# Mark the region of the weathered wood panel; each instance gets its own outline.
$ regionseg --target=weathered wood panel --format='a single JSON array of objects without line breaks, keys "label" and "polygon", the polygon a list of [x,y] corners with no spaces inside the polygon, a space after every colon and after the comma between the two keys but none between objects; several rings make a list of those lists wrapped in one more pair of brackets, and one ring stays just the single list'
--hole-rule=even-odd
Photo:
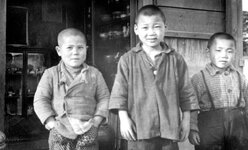
[{"label": "weathered wood panel", "polygon": [[195,38],[205,39],[209,38],[212,33],[216,32],[225,31],[225,14],[222,12],[218,12],[204,11],[194,10],[175,8],[161,7],[162,11],[165,13],[167,20],[168,32],[166,36],[178,37],[182,37]]},{"label": "weathered wood panel", "polygon": [[236,49],[235,62],[234,62],[236,67],[241,67],[240,65],[240,61],[243,56],[243,33],[242,28],[243,30],[242,17],[242,0],[227,0],[226,3],[226,32],[230,33],[236,40]]},{"label": "weathered wood panel", "polygon": [[6,0],[0,0],[0,65],[1,63],[0,72],[0,130],[3,131],[4,127],[4,108],[5,104],[4,104],[5,86],[5,73],[6,55]]},{"label": "weathered wood panel", "polygon": [[198,9],[205,10],[220,11],[224,11],[225,9],[224,4],[224,0],[155,0],[155,3],[160,6],[162,6],[176,7],[183,8]]},{"label": "weathered wood panel", "polygon": [[187,64],[189,69],[189,73],[190,77],[194,74],[198,72],[205,67],[205,65],[209,62],[209,58],[207,53],[206,50],[207,44],[207,40],[194,39],[180,38],[166,38],[165,40],[167,44],[173,48],[179,53],[183,56]]}]

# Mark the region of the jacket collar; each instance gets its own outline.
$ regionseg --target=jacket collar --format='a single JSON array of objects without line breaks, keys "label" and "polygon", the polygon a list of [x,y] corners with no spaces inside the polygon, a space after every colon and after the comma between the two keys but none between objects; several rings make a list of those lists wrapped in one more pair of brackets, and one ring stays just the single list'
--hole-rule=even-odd
[{"label": "jacket collar", "polygon": [[[58,81],[60,85],[66,83],[66,72],[65,74],[66,70],[65,65],[63,61],[61,60],[59,64],[58,65],[59,79],[59,81]],[[87,71],[89,70],[89,66],[85,63],[83,63],[83,68],[80,73],[83,74]]]},{"label": "jacket collar", "polygon": [[[161,44],[162,49],[162,53],[164,53],[168,54],[173,51],[175,50],[171,48],[164,42],[159,43]],[[142,43],[140,42],[136,45],[137,46],[133,48],[132,51],[136,53],[137,53],[143,50],[142,45]]]},{"label": "jacket collar", "polygon": [[206,70],[208,71],[211,76],[215,76],[215,75],[223,73],[223,72],[228,73],[235,71],[236,71],[235,67],[232,65],[228,66],[225,70],[221,70],[216,67],[211,63],[208,63],[206,66]]}]

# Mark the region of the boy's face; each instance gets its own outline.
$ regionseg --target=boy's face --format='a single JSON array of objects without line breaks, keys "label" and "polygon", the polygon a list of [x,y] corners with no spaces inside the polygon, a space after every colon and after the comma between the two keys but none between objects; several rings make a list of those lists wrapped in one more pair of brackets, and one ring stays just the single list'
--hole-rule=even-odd
[{"label": "boy's face", "polygon": [[138,35],[140,40],[143,44],[145,46],[151,47],[157,49],[160,47],[160,42],[164,41],[164,37],[166,28],[165,24],[162,19],[159,15],[145,16],[147,15],[140,15],[137,21],[137,23],[134,27],[134,32],[135,30],[136,35]]},{"label": "boy's face", "polygon": [[235,54],[235,45],[234,41],[230,40],[222,39],[215,39],[215,40],[209,50],[210,58],[212,63],[217,67],[223,69],[229,66],[230,65]]},{"label": "boy's face", "polygon": [[63,43],[58,46],[56,46],[56,49],[58,54],[61,58],[65,65],[73,68],[77,68],[81,66],[84,62],[86,58],[87,48],[86,43],[84,38],[78,35],[70,35],[68,36],[63,36],[60,43]]}]

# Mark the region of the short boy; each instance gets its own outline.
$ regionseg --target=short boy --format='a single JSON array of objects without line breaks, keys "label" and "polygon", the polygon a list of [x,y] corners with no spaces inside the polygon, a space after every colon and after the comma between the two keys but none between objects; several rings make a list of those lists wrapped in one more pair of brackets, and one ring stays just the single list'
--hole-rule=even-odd
[{"label": "short boy", "polygon": [[248,148],[248,128],[246,120],[247,104],[247,98],[248,91],[247,86],[247,82],[243,76],[238,72],[236,68],[231,64],[236,51],[236,43],[234,38],[229,34],[219,32],[221,33],[216,33],[211,36],[208,42],[207,51],[209,55],[211,62],[206,65],[205,69],[196,74],[192,78],[192,82],[199,102],[200,110],[200,114],[196,111],[192,112],[191,117],[191,128],[189,138],[190,142],[195,145],[197,150],[213,150],[217,149],[226,150],[244,150]]},{"label": "short boy", "polygon": [[[165,21],[165,17],[163,13],[157,6],[152,5],[148,5],[141,8],[138,12],[134,29],[141,42],[135,47],[121,57],[118,66],[118,70],[112,91],[109,105],[109,109],[118,112],[120,121],[120,130],[121,134],[128,142],[128,150],[157,150],[161,149],[166,150],[177,150],[178,148],[176,141],[183,140],[188,137],[190,121],[190,110],[196,109],[198,108],[198,104],[195,98],[193,89],[188,78],[188,69],[183,57],[174,50],[164,43],[164,39],[166,28]],[[180,120],[180,108],[182,111],[182,120]]]},{"label": "short boy", "polygon": [[89,66],[85,63],[87,48],[85,35],[77,29],[73,28],[68,28],[61,31],[58,35],[58,46],[56,46],[56,50],[61,59],[60,63],[56,66],[50,68],[45,71],[40,81],[35,94],[34,101],[34,110],[41,121],[50,132],[49,139],[49,148],[52,150],[94,150],[98,149],[97,138],[97,133],[100,123],[107,118],[108,110],[109,92],[101,73],[96,68]]}]

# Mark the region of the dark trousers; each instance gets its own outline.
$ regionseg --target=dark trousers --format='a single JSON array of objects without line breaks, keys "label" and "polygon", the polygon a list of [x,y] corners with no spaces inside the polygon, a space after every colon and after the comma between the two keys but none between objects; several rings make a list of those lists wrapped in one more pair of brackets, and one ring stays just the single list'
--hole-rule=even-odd
[{"label": "dark trousers", "polygon": [[239,108],[226,108],[224,109],[218,109],[205,112],[201,112],[198,117],[198,122],[200,138],[200,145],[196,146],[196,150],[247,150],[248,148],[248,131],[247,120],[246,118],[243,110]]},{"label": "dark trousers", "polygon": [[163,139],[159,137],[157,137],[155,138],[143,140],[133,141],[128,141],[127,148],[129,150],[177,150],[179,149],[178,146],[177,142],[174,142],[170,140]]},{"label": "dark trousers", "polygon": [[65,137],[58,133],[56,129],[52,129],[50,132],[49,139],[48,138],[49,146],[49,150],[97,150],[99,149],[98,144],[97,138],[98,130],[96,127],[92,127],[91,129],[84,134],[83,135],[79,135],[76,139],[69,139]]}]

